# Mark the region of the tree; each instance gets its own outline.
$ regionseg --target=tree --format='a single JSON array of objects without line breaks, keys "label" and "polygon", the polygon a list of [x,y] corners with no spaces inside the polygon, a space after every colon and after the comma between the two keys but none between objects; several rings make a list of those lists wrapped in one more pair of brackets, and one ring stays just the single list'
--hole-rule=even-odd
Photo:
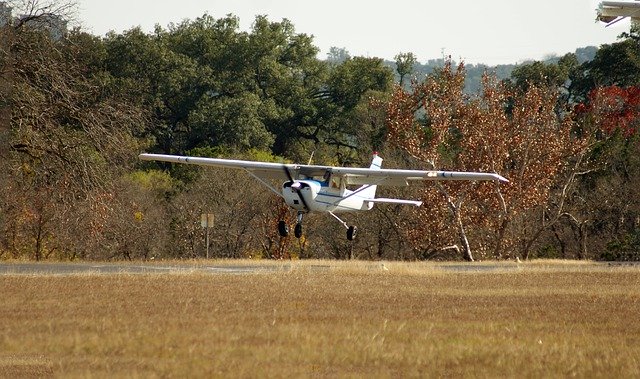
[{"label": "tree", "polygon": [[399,85],[403,87],[404,79],[405,77],[413,72],[414,66],[417,62],[417,59],[413,53],[409,52],[410,53],[400,53],[395,56],[396,70],[400,78],[399,81]]},{"label": "tree", "polygon": [[174,256],[175,252],[171,248],[170,238],[171,208],[168,203],[172,193],[176,191],[177,182],[166,173],[153,170],[147,172],[135,171],[116,177],[110,192],[97,191],[95,198],[103,200],[90,203],[91,209],[84,221],[90,233],[90,239],[79,246],[80,258],[87,259],[151,259],[164,256]]},{"label": "tree", "polygon": [[[388,119],[389,137],[391,144],[400,148],[426,167],[432,169],[442,168],[448,164],[456,164],[446,157],[448,152],[452,152],[458,136],[449,133],[456,132],[456,123],[464,108],[464,97],[462,93],[464,82],[463,65],[454,72],[449,61],[443,69],[420,84],[413,84],[412,93],[408,93],[398,87],[388,107]],[[473,257],[462,217],[461,208],[467,196],[469,188],[458,186],[451,187],[441,184],[436,184],[436,191],[424,191],[422,200],[431,203],[437,200],[446,204],[456,226],[459,240],[462,246],[463,258],[472,261]],[[424,241],[419,241],[415,238],[423,233],[417,230],[409,232],[415,245],[422,245],[420,249],[433,248],[424,245]],[[417,217],[421,220],[431,220],[419,209]],[[439,217],[438,222],[441,226],[449,223]],[[434,199],[434,192],[440,195],[444,199]],[[444,234],[450,231],[446,228],[439,228]],[[420,114],[420,120],[415,119],[416,112]],[[434,224],[429,233],[434,236]]]},{"label": "tree", "polygon": [[[575,108],[575,117],[580,126],[582,133],[590,133],[594,141],[589,157],[591,164],[590,170],[586,171],[582,177],[576,198],[578,205],[567,217],[576,233],[580,246],[580,255],[587,257],[587,245],[599,258],[620,260],[639,259],[638,255],[633,253],[638,247],[638,227],[636,221],[640,215],[636,200],[639,196],[637,179],[640,172],[640,163],[638,159],[638,132],[640,125],[640,87],[636,86],[624,87],[610,86],[597,88],[590,92],[585,103],[578,104]],[[587,243],[587,232],[592,235],[591,240]]]},{"label": "tree", "polygon": [[186,147],[209,146],[222,146],[241,151],[245,151],[253,148],[267,150],[271,147],[274,141],[274,136],[266,130],[261,118],[263,106],[259,97],[251,93],[244,93],[234,97],[227,97],[212,101],[205,98],[200,100],[189,114],[189,123],[190,131],[187,137]]},{"label": "tree", "polygon": [[3,190],[3,202],[8,213],[1,228],[13,236],[9,248],[17,254],[27,252],[37,260],[55,252],[64,254],[74,248],[72,241],[83,237],[75,232],[83,229],[77,225],[83,221],[83,203],[99,201],[94,195],[98,192],[108,192],[113,179],[133,161],[138,145],[133,135],[146,121],[144,112],[122,101],[119,94],[105,92],[98,79],[92,75],[76,52],[83,47],[73,35],[67,40],[54,40],[47,31],[24,26],[8,30],[10,37],[6,52],[9,58],[3,71],[10,84],[10,91],[3,93],[3,101],[11,111],[9,122],[9,152],[3,162],[3,169],[12,173],[11,178]]},{"label": "tree", "polygon": [[324,100],[319,94],[326,82],[327,64],[316,59],[318,48],[312,44],[312,37],[305,34],[297,34],[290,21],[285,19],[280,22],[270,22],[263,16],[258,16],[255,21],[249,39],[249,50],[253,62],[249,67],[255,80],[254,85],[264,105],[263,121],[268,131],[274,135],[275,141],[271,151],[276,155],[288,156],[288,151],[306,139],[318,143],[320,131],[331,114],[331,108],[326,105]]},{"label": "tree", "polygon": [[331,46],[327,55],[327,61],[333,64],[340,64],[347,60],[351,58],[351,56],[348,51],[344,48],[340,48],[333,46]]},{"label": "tree", "polygon": [[0,159],[7,160],[7,154],[9,150],[9,146],[11,110],[9,102],[9,98],[11,97],[13,77],[13,64],[12,60],[13,54],[10,53],[12,43],[10,37],[14,35],[13,31],[8,26],[0,27]]},{"label": "tree", "polygon": [[149,130],[151,135],[155,138],[161,150],[168,153],[180,153],[190,147],[186,145],[186,135],[188,131],[188,119],[190,111],[207,90],[211,71],[205,67],[200,66],[192,59],[186,56],[172,51],[162,41],[162,32],[150,37],[137,27],[119,35],[110,32],[104,42],[106,50],[105,65],[111,80],[118,89],[124,92],[129,102],[143,108],[151,110],[154,127]]},{"label": "tree", "polygon": [[[371,146],[379,136],[380,125],[376,125],[375,110],[369,107],[370,99],[382,97],[392,89],[393,74],[380,58],[370,58],[356,57],[347,60],[341,64],[333,68],[328,79],[327,90],[325,94],[328,108],[332,109],[332,115],[326,121],[324,127],[317,130],[317,134],[323,143],[333,147],[340,154],[340,149],[345,149],[346,153],[342,154],[340,164],[353,163],[353,154]],[[375,138],[371,141],[364,142],[365,130],[373,132],[367,135]]]},{"label": "tree", "polygon": [[[575,86],[574,81],[579,72],[579,64],[576,54],[570,53],[558,59],[558,62],[543,62],[537,61],[530,63],[516,66],[512,72],[510,82],[521,91],[526,91],[532,85],[539,87],[552,87],[557,89],[560,96],[558,101],[563,104],[574,100],[572,91]],[[561,104],[561,108],[566,108]]]},{"label": "tree", "polygon": [[[289,255],[289,245],[292,239],[280,239],[277,230],[277,220],[282,219],[292,221],[291,216],[283,213],[282,200],[266,190],[249,175],[226,169],[189,168],[198,171],[197,178],[186,185],[184,189],[171,200],[171,216],[172,222],[171,233],[172,237],[171,244],[184,257],[204,257],[203,233],[200,223],[200,214],[212,212],[215,216],[215,225],[210,231],[210,245],[211,255],[218,258],[241,258],[254,257],[281,258]],[[244,156],[245,159],[275,160],[271,155],[253,151],[253,155]],[[285,204],[284,210],[289,211]]]},{"label": "tree", "polygon": [[305,95],[290,99],[290,104],[294,106],[292,117],[280,124],[276,132],[276,143],[273,148],[274,153],[287,152],[299,152],[295,155],[288,155],[292,160],[308,160],[310,151],[323,150],[329,155],[328,159],[338,158],[337,164],[353,163],[356,153],[370,146],[369,141],[365,141],[366,131],[376,129],[369,135],[379,140],[380,125],[372,126],[374,110],[371,114],[368,106],[370,98],[382,96],[389,91],[392,85],[392,72],[386,67],[381,59],[356,57],[331,67],[327,77],[315,84],[311,96]]},{"label": "tree", "polygon": [[15,9],[19,16],[13,23],[13,28],[18,29],[25,27],[29,27],[48,30],[65,27],[68,22],[74,20],[77,10],[77,1],[55,0],[10,0],[5,2],[9,7]]},{"label": "tree", "polygon": [[621,87],[633,86],[640,84],[640,44],[632,38],[628,38],[612,44],[604,45],[597,51],[594,59],[581,65],[572,79],[572,86],[571,90],[576,96],[578,102],[585,102],[589,93],[594,89],[598,87],[606,87],[615,85]]},{"label": "tree", "polygon": [[300,140],[316,139],[313,130],[324,123],[332,110],[318,94],[326,82],[327,64],[316,59],[317,49],[308,35],[296,33],[290,21],[271,22],[264,16],[257,16],[250,32],[239,32],[239,20],[232,15],[218,20],[206,14],[199,18],[172,25],[166,30],[158,27],[152,36],[133,29],[121,35],[110,34],[107,39],[107,68],[120,85],[129,88],[135,102],[153,110],[156,126],[150,131],[158,142],[158,150],[169,153],[182,153],[197,147],[224,146],[232,150],[243,151],[251,148],[268,149],[281,153]]},{"label": "tree", "polygon": [[[503,254],[505,240],[511,246],[519,246],[524,257],[527,257],[533,236],[524,230],[520,232],[515,231],[517,218],[526,218],[531,210],[546,206],[558,175],[565,169],[567,160],[581,143],[572,138],[572,123],[567,119],[560,119],[555,112],[557,93],[554,89],[531,86],[524,92],[511,92],[494,78],[486,76],[480,98],[469,99],[463,94],[464,80],[464,64],[454,70],[449,61],[442,70],[413,86],[409,94],[398,87],[388,107],[388,125],[390,142],[407,153],[424,167],[435,169],[448,169],[498,172],[510,179],[511,183],[499,186],[494,183],[459,183],[437,182],[424,188],[422,200],[431,208],[419,208],[416,217],[424,223],[409,233],[415,245],[422,249],[438,250],[450,245],[457,245],[466,260],[474,260],[468,235],[481,236],[493,235],[489,239],[482,237],[477,245],[499,257]],[[454,232],[458,242],[450,237]]]},{"label": "tree", "polygon": [[340,63],[327,63],[317,59],[318,48],[313,45],[312,36],[297,34],[291,21],[270,22],[265,15],[256,17],[249,33],[239,31],[239,20],[232,15],[218,20],[206,14],[199,18],[165,28],[159,28],[150,36],[135,28],[120,35],[112,33],[105,40],[107,70],[117,87],[127,89],[131,103],[152,110],[154,127],[148,132],[157,142],[156,150],[167,153],[180,153],[201,147],[222,147],[239,152],[254,148],[265,150],[294,159],[308,159],[310,150],[317,150],[320,145],[328,145],[347,157],[359,148],[356,140],[361,128],[350,123],[351,113],[371,96],[391,90],[392,74],[380,59],[349,58]]}]

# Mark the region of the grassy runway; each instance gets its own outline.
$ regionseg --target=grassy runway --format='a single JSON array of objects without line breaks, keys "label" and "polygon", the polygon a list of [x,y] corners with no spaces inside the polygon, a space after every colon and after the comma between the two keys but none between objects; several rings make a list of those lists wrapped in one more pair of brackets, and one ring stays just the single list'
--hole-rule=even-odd
[{"label": "grassy runway", "polygon": [[323,270],[303,262],[288,263],[290,270],[245,274],[206,274],[199,271],[163,274],[0,275],[0,377],[28,376],[85,377],[274,377],[418,377],[443,376],[488,377],[640,377],[640,267],[611,267],[569,263],[522,264],[519,269],[511,265],[504,269],[445,271],[438,264],[385,263],[387,270],[376,264],[324,262]]}]

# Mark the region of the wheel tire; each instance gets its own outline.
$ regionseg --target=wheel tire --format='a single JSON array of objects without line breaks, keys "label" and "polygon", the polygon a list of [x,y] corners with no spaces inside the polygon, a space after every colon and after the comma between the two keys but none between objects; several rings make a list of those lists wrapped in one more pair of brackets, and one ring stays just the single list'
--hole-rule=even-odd
[{"label": "wheel tire", "polygon": [[294,234],[296,238],[301,238],[303,233],[302,223],[297,223],[294,230]]},{"label": "wheel tire", "polygon": [[347,231],[347,238],[349,241],[353,241],[355,238],[357,234],[357,227],[353,226],[350,226]]},{"label": "wheel tire", "polygon": [[281,237],[287,237],[289,234],[289,228],[287,224],[284,220],[280,220],[278,224],[278,230]]}]

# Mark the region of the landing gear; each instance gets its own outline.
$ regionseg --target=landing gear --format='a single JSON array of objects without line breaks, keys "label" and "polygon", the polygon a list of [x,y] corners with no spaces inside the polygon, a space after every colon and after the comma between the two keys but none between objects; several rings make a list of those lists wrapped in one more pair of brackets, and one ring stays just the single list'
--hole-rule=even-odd
[{"label": "landing gear", "polygon": [[[303,233],[303,229],[302,224],[304,213],[302,212],[298,212],[296,225],[294,229],[294,234],[296,238],[301,238]],[[287,237],[289,234],[289,228],[287,224],[284,220],[280,220],[278,224],[278,230],[281,237]]]},{"label": "landing gear", "polygon": [[[356,238],[357,232],[357,226],[350,226],[345,222],[338,217],[332,212],[329,212],[331,216],[332,216],[342,224],[347,230],[347,240],[352,241]],[[299,211],[297,215],[297,219],[296,224],[294,230],[294,236],[298,239],[302,237],[303,233],[303,222],[304,212]],[[284,220],[280,220],[278,224],[278,230],[281,237],[287,237],[289,234],[289,227]]]},{"label": "landing gear", "polygon": [[304,213],[301,211],[300,210],[297,214],[297,220],[296,225],[294,230],[294,234],[296,238],[301,238],[303,230],[302,225]]},{"label": "landing gear", "polygon": [[353,241],[355,239],[357,232],[357,227],[353,226],[349,226],[347,230],[347,238],[349,241]]},{"label": "landing gear", "polygon": [[328,213],[332,216],[342,224],[347,230],[347,239],[352,242],[355,238],[357,233],[357,227],[353,226],[350,226],[332,212]]},{"label": "landing gear", "polygon": [[278,230],[281,237],[287,237],[289,234],[289,228],[287,224],[284,220],[280,220],[278,224]]}]

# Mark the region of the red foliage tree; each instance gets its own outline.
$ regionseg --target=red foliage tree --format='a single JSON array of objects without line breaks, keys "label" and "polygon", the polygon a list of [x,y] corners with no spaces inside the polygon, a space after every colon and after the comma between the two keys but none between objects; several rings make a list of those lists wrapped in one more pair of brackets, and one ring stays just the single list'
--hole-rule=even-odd
[{"label": "red foliage tree", "polygon": [[[636,233],[637,227],[635,222],[626,222],[623,220],[635,220],[640,211],[635,200],[638,196],[638,177],[640,144],[638,144],[640,121],[640,86],[621,87],[614,85],[595,88],[589,92],[586,102],[575,106],[574,115],[582,134],[592,139],[594,143],[589,170],[585,170],[585,174],[591,174],[582,189],[580,196],[580,206],[575,208],[567,217],[571,223],[572,229],[577,231],[580,248],[579,256],[586,257],[588,247],[594,251],[601,251],[608,249],[607,245],[613,241],[616,246],[627,246],[619,241],[633,240],[632,236]],[[598,235],[588,243],[587,239],[588,231],[594,231]]]},{"label": "red foliage tree", "polygon": [[595,88],[589,93],[587,103],[578,104],[575,108],[575,112],[578,117],[592,117],[592,120],[600,132],[605,136],[611,136],[617,132],[621,133],[623,137],[627,138],[637,134],[640,121],[640,86],[624,87],[612,86]]}]

